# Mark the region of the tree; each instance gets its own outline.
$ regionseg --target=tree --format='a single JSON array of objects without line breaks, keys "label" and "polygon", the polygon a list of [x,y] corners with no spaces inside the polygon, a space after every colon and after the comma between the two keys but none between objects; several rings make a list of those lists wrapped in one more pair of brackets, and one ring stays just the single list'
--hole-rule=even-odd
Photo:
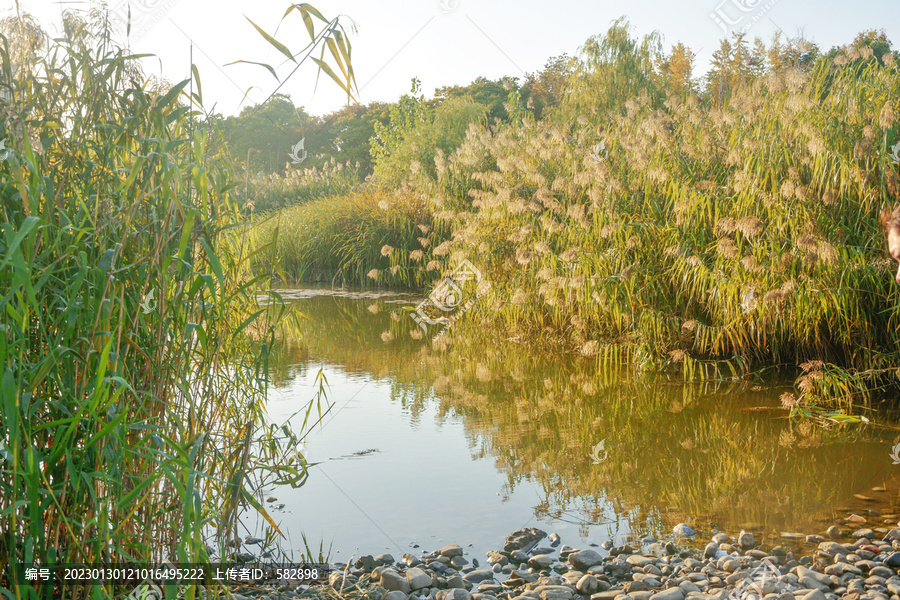
[{"label": "tree", "polygon": [[311,167],[321,167],[333,158],[340,162],[348,162],[352,165],[358,163],[364,175],[371,174],[374,164],[370,149],[370,140],[375,133],[375,122],[386,126],[389,122],[389,105],[377,101],[367,105],[351,105],[324,117],[311,117],[302,127],[310,157],[306,166]]},{"label": "tree", "polygon": [[666,89],[669,94],[677,96],[683,96],[694,91],[695,85],[692,78],[695,56],[691,49],[680,42],[673,46],[671,54],[667,56],[660,66],[661,73],[665,82]]},{"label": "tree", "polygon": [[467,86],[449,86],[437,88],[435,92],[435,104],[451,98],[460,98],[488,107],[488,118],[491,122],[495,119],[505,120],[507,116],[506,111],[503,105],[506,101],[509,93],[508,89],[518,89],[517,78],[509,77],[504,77],[497,80],[490,80],[484,77],[480,77]]},{"label": "tree", "polygon": [[568,91],[568,80],[572,73],[573,67],[573,59],[566,54],[549,58],[542,71],[536,74],[528,73],[522,86],[523,95],[527,98],[528,105],[534,112],[535,118],[539,120],[543,118],[562,103]]},{"label": "tree", "polygon": [[706,77],[706,94],[712,98],[719,104],[723,104],[729,92],[732,80],[731,72],[733,49],[731,44],[727,38],[722,38],[719,49],[714,52],[711,63],[711,67]]},{"label": "tree", "polygon": [[412,163],[417,162],[420,168],[433,177],[436,175],[435,156],[438,148],[447,156],[452,153],[464,139],[469,123],[484,121],[489,108],[466,97],[453,97],[436,104],[426,102],[420,92],[419,79],[414,79],[410,94],[404,95],[397,104],[390,108],[390,125],[375,122],[375,134],[371,141],[371,152],[375,161],[374,176],[381,184],[390,187],[398,186],[410,176]]},{"label": "tree", "polygon": [[245,162],[249,153],[250,161],[247,167],[252,171],[274,172],[283,169],[293,146],[299,142],[302,137],[302,125],[309,117],[302,108],[295,107],[289,96],[282,94],[275,94],[261,105],[246,106],[237,117],[229,117],[222,123],[224,133],[235,160]]},{"label": "tree", "polygon": [[664,96],[659,76],[654,67],[661,62],[662,51],[660,34],[655,31],[639,40],[631,37],[629,23],[624,16],[614,22],[606,33],[589,38],[581,48],[580,56],[575,62],[573,75],[570,79],[570,93],[565,101],[568,115],[583,114],[597,114],[602,118],[610,114],[622,113],[628,100],[643,95],[649,99],[652,106],[661,106]]},{"label": "tree", "polygon": [[858,34],[851,45],[852,48],[857,49],[867,48],[871,50],[875,59],[881,61],[886,53],[891,53],[892,45],[884,30],[873,30],[875,29],[862,32]]}]

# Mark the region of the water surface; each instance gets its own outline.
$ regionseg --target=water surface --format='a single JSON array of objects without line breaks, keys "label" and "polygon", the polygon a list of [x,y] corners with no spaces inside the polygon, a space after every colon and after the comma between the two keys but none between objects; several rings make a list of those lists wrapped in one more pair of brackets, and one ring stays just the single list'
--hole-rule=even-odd
[{"label": "water surface", "polygon": [[[789,421],[777,398],[790,388],[790,380],[746,381],[722,380],[685,384],[679,375],[636,376],[632,371],[601,368],[594,359],[533,348],[482,328],[457,328],[437,342],[412,337],[417,327],[403,310],[420,301],[417,295],[307,289],[280,291],[306,317],[274,366],[268,413],[274,422],[283,423],[315,395],[319,370],[326,376],[331,411],[305,435],[303,453],[314,465],[304,487],[266,490],[286,506],[272,512],[289,539],[286,545],[302,551],[301,531],[314,551],[322,544],[336,562],[354,555],[387,552],[398,559],[406,552],[423,553],[453,542],[469,548],[470,556],[483,560],[485,551],[501,548],[506,535],[526,525],[561,534],[563,542],[577,547],[666,535],[676,523],[685,521],[706,532],[717,528],[734,534],[744,527],[775,542],[799,546],[781,533],[817,533],[853,512],[867,516],[871,528],[897,522],[900,467],[889,457],[897,429],[879,426],[823,426]],[[257,531],[260,524],[251,518],[247,526]],[[291,420],[296,431],[303,419]]]}]

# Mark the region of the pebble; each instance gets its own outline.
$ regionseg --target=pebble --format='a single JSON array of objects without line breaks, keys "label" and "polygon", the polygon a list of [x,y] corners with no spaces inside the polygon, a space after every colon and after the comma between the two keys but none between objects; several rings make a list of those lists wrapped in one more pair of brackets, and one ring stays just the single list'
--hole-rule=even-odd
[{"label": "pebble", "polygon": [[[782,546],[759,545],[751,532],[742,530],[734,539],[725,532],[715,532],[711,542],[692,544],[685,533],[697,531],[683,522],[672,531],[682,541],[676,546],[669,540],[652,541],[633,548],[626,546],[610,547],[609,556],[603,556],[586,541],[581,549],[564,545],[559,548],[559,560],[554,556],[560,542],[558,534],[549,535],[550,548],[536,548],[536,544],[547,536],[537,528],[522,529],[508,536],[503,551],[487,552],[487,568],[479,568],[474,558],[470,567],[459,544],[448,544],[436,552],[415,556],[406,552],[402,563],[396,566],[390,554],[359,556],[350,569],[331,572],[328,581],[332,596],[316,586],[290,591],[290,585],[269,593],[259,588],[246,590],[236,585],[234,591],[254,600],[271,600],[302,597],[311,600],[332,600],[334,591],[341,590],[348,600],[735,600],[900,600],[900,544],[900,530],[855,529],[852,534],[855,543],[842,544],[818,535],[780,535],[791,541]],[[246,544],[255,544],[258,538],[245,538]]]}]

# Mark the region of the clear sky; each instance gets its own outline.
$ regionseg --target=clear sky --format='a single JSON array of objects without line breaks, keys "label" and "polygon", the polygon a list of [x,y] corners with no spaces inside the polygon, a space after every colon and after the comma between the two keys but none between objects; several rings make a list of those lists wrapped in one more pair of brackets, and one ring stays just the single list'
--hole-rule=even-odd
[{"label": "clear sky", "polygon": [[[768,41],[779,28],[789,38],[801,33],[825,49],[850,42],[862,29],[883,29],[900,49],[900,0],[679,0],[631,0],[627,2],[563,0],[315,0],[311,3],[328,18],[341,14],[348,28],[355,22],[359,31],[351,36],[354,65],[362,102],[394,101],[409,90],[412,77],[420,78],[425,96],[433,96],[435,88],[446,85],[465,85],[481,75],[491,79],[539,71],[550,57],[565,53],[573,55],[588,37],[606,31],[612,21],[624,14],[633,26],[633,34],[641,36],[656,29],[662,34],[666,51],[679,41],[691,47],[697,56],[696,76],[705,72],[712,55],[726,31],[746,29],[749,39],[758,36]],[[247,20],[251,19],[267,31],[274,32],[290,2],[283,0],[107,0],[111,13],[125,15],[130,2],[132,18],[131,48],[136,52],[156,54],[158,58],[145,60],[145,70],[175,82],[189,77],[190,47],[193,40],[193,60],[200,72],[206,108],[227,115],[238,113],[243,105],[263,101],[279,84],[263,67],[224,64],[241,59],[281,65],[277,70],[282,79],[295,67],[264,41]],[[327,114],[346,104],[346,96],[324,76],[314,93],[316,66],[307,60],[281,90],[312,114]],[[86,8],[89,3],[76,0],[19,0],[19,9],[32,13],[51,34],[58,32],[62,8]],[[308,38],[296,11],[281,25],[276,37],[295,52],[305,46]],[[0,15],[9,15],[14,0],[0,0]]]}]

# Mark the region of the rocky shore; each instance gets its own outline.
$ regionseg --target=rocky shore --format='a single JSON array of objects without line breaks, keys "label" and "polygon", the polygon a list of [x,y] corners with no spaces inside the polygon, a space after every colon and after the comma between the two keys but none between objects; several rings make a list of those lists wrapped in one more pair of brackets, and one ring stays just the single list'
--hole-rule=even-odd
[{"label": "rocky shore", "polygon": [[804,548],[797,556],[786,546],[758,547],[754,534],[743,530],[734,536],[718,531],[706,539],[687,524],[676,525],[669,540],[642,539],[639,547],[605,545],[581,548],[564,545],[558,536],[531,527],[510,534],[502,550],[488,552],[486,557],[467,557],[463,548],[455,543],[422,555],[404,554],[399,561],[389,554],[360,556],[350,564],[335,564],[327,582],[311,585],[294,582],[282,583],[276,589],[264,584],[234,590],[236,600],[252,599],[337,598],[364,600],[802,600],[900,600],[900,529],[859,529],[847,535],[835,528],[827,532],[839,540],[816,535],[782,534],[795,547]]}]

